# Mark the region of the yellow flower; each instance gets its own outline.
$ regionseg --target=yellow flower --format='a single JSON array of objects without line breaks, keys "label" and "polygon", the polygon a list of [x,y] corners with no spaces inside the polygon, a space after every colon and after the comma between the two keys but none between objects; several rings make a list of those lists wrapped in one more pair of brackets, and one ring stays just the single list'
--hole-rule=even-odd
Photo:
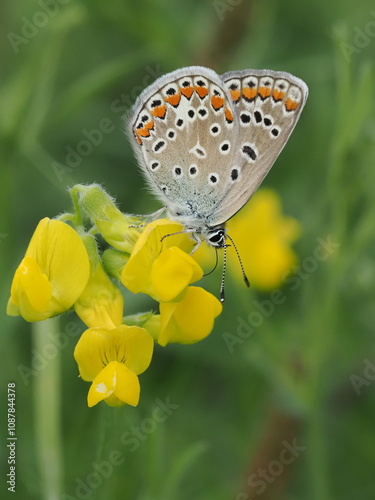
[{"label": "yellow flower", "polygon": [[82,292],[89,278],[90,266],[87,252],[83,243],[77,232],[68,225],[60,221],[44,218],[39,223],[31,239],[24,258],[17,269],[15,273],[11,288],[11,296],[8,303],[7,313],[14,316],[21,315],[26,321],[39,321],[59,314],[71,308]]},{"label": "yellow flower", "polygon": [[163,346],[170,342],[176,342],[186,344],[198,342],[210,334],[214,325],[214,320],[222,311],[222,304],[217,298],[202,288],[189,286],[182,300],[176,302],[160,303],[160,333],[157,342]]},{"label": "yellow flower", "polygon": [[182,225],[165,219],[149,223],[135,245],[129,260],[122,270],[121,281],[132,293],[146,293],[158,301],[166,302],[174,300],[186,290],[189,284],[198,280],[203,276],[203,271],[193,258],[182,250],[191,250],[194,244],[186,234],[173,234],[183,230]]},{"label": "yellow flower", "polygon": [[145,329],[135,326],[122,325],[110,331],[100,328],[90,328],[83,333],[75,348],[74,356],[79,368],[80,374],[83,380],[92,382],[88,395],[88,406],[91,407],[103,400],[110,406],[121,406],[125,404],[135,406],[139,403],[140,388],[139,381],[137,376],[148,368],[152,357],[154,341]]},{"label": "yellow flower", "polygon": [[112,282],[104,271],[101,264],[97,263],[96,267],[83,292],[77,301],[74,305],[75,311],[82,321],[90,328],[98,327],[110,330],[122,325],[123,311],[123,298],[121,292]]},{"label": "yellow flower", "polygon": [[[298,237],[300,233],[300,225],[296,219],[282,215],[281,201],[276,192],[270,189],[263,189],[256,192],[246,206],[232,219],[228,223],[228,232],[238,247],[250,284],[266,292],[281,285],[286,275],[291,272],[297,261],[297,256],[290,246]],[[231,271],[242,277],[235,252],[228,251]]]}]

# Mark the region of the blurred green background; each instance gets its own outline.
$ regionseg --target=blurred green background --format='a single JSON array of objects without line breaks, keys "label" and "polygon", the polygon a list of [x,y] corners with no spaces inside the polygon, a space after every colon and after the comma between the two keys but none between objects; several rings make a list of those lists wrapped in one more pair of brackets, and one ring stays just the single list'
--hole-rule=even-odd
[{"label": "blurred green background", "polygon": [[[375,8],[372,0],[304,3],[296,0],[181,0],[37,1],[2,2],[0,20],[2,30],[0,112],[1,154],[0,188],[1,314],[1,429],[6,429],[6,383],[17,382],[17,493],[11,498],[30,499],[238,500],[260,499],[315,500],[373,500],[375,496],[375,353],[374,344],[375,302],[375,121],[374,106]],[[278,191],[286,214],[299,219],[304,232],[295,247],[304,273],[297,286],[284,286],[285,301],[263,320],[244,341],[229,350],[223,334],[235,334],[256,307],[253,300],[266,301],[271,297],[228,280],[225,308],[209,338],[193,346],[172,345],[157,349],[150,369],[141,377],[142,391],[139,407],[112,409],[103,404],[89,410],[86,405],[87,384],[81,381],[72,355],[82,324],[74,329],[75,315],[65,315],[62,328],[69,332],[59,353],[61,364],[60,394],[50,394],[52,404],[42,409],[47,421],[56,409],[54,397],[60,398],[62,432],[60,494],[46,484],[53,477],[58,445],[50,442],[50,468],[43,468],[39,448],[45,432],[38,422],[38,382],[44,370],[56,370],[57,356],[51,355],[54,368],[37,361],[29,323],[4,316],[12,276],[40,219],[71,209],[66,187],[76,183],[100,182],[118,201],[124,212],[149,213],[160,206],[147,192],[120,121],[142,89],[160,75],[186,65],[206,65],[219,73],[244,68],[269,68],[288,71],[304,79],[311,90],[308,102],[293,136],[264,184]],[[101,127],[106,130],[91,150],[69,164],[67,157],[91,130]],[[318,238],[338,244],[329,259],[313,265]],[[6,498],[7,447],[4,432],[0,442],[2,498]],[[138,298],[126,301],[126,314],[139,311]],[[155,419],[155,407],[169,403],[162,422]],[[220,277],[219,270],[206,281],[215,294]]]}]

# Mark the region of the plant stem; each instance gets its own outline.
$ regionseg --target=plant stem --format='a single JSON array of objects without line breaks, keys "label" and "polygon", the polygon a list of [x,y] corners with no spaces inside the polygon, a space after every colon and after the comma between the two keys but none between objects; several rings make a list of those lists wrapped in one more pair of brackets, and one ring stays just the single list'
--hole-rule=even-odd
[{"label": "plant stem", "polygon": [[[43,358],[42,369],[35,375],[33,396],[34,402],[35,436],[37,458],[39,467],[41,487],[40,500],[59,500],[61,495],[62,478],[63,474],[61,432],[61,375],[60,371],[61,365],[60,353],[56,342],[50,340],[57,336],[59,329],[59,318],[50,319],[32,324],[32,334],[34,350]],[[50,351],[53,344],[54,350]]]}]

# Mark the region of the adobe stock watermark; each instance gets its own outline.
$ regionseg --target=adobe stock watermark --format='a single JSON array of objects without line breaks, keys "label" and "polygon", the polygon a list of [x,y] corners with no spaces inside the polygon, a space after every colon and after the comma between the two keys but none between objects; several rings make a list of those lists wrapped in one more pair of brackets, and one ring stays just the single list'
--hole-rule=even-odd
[{"label": "adobe stock watermark", "polygon": [[[103,117],[95,128],[89,129],[82,129],[81,136],[82,136],[74,146],[70,145],[65,146],[65,157],[64,162],[53,161],[51,165],[54,172],[59,182],[63,182],[63,176],[67,173],[71,173],[99,146],[100,146],[105,138],[116,130],[115,122],[110,117]],[[143,78],[141,84],[133,87],[129,94],[122,93],[118,98],[113,100],[110,106],[110,112],[117,114],[123,114],[128,111],[132,107],[135,100],[141,91],[162,74],[159,64],[154,67],[148,66],[144,69],[146,73]]]},{"label": "adobe stock watermark", "polygon": [[[62,495],[60,500],[88,500],[92,495],[103,483],[103,481],[109,478],[117,467],[121,465],[125,462],[125,457],[123,451],[115,449],[111,451],[106,460],[99,462],[95,461],[91,463],[91,471],[84,477],[76,477],[75,484],[74,496],[66,493]],[[168,396],[164,402],[156,398],[149,416],[143,419],[138,426],[132,426],[130,430],[123,433],[120,437],[120,443],[124,445],[128,451],[133,452],[137,450],[141,444],[147,440],[150,435],[154,432],[159,424],[164,422],[181,406],[171,402]]]},{"label": "adobe stock watermark", "polygon": [[[261,301],[255,300],[251,302],[252,308],[246,319],[238,315],[236,333],[224,332],[222,337],[230,353],[233,353],[236,345],[241,345],[253,334],[255,330],[263,325],[265,318],[269,318],[274,312],[276,307],[282,304],[287,300],[287,296],[284,290],[279,288],[274,290],[269,294],[269,298]],[[294,291],[298,290],[303,282],[309,278],[318,268],[320,264],[328,259],[341,245],[333,241],[329,234],[325,239],[318,237],[316,241],[318,244],[314,250],[313,255],[305,257],[298,266],[293,269],[293,274],[286,277],[283,282],[284,286],[289,290]]]},{"label": "adobe stock watermark", "polygon": [[168,396],[165,403],[158,399],[156,400],[150,417],[143,419],[139,426],[132,426],[130,430],[125,432],[120,438],[121,443],[125,445],[131,453],[132,452],[136,451],[143,442],[146,441],[149,435],[153,433],[159,424],[164,422],[174,412],[179,409],[179,405],[170,402],[169,398]]},{"label": "adobe stock watermark", "polygon": [[242,2],[244,0],[213,0],[213,6],[221,22],[222,21],[223,21],[227,12],[229,12],[233,11],[235,7],[239,6]]},{"label": "adobe stock watermark", "polygon": [[[285,440],[282,442],[283,448],[277,458],[268,463],[267,467],[259,467],[257,471],[251,474],[247,479],[247,484],[252,488],[254,488],[254,492],[258,495],[262,494],[266,490],[267,486],[275,481],[283,472],[286,466],[290,465],[308,448],[305,446],[298,445],[295,437],[291,444]],[[251,500],[251,498],[247,492],[241,492],[236,495],[236,500]]]},{"label": "adobe stock watermark", "polygon": [[15,53],[18,54],[21,46],[26,45],[33,39],[35,38],[40,31],[40,29],[46,26],[52,18],[56,17],[59,13],[62,5],[68,4],[71,0],[38,0],[37,4],[40,8],[29,19],[25,16],[21,17],[22,26],[21,29],[21,34],[10,32],[6,35]]},{"label": "adobe stock watermark", "polygon": [[361,375],[356,374],[352,374],[349,378],[355,391],[357,395],[361,394],[364,387],[370,386],[375,380],[375,364],[368,359],[363,360],[364,367]]},{"label": "adobe stock watermark", "polygon": [[354,33],[353,36],[352,43],[342,42],[340,43],[340,47],[347,62],[350,63],[352,58],[352,55],[361,53],[363,49],[367,47],[375,36],[375,9],[370,12],[371,19],[361,28],[356,25],[353,29]]},{"label": "adobe stock watermark", "polygon": [[90,498],[95,490],[96,490],[102,485],[103,481],[109,478],[112,474],[115,468],[121,465],[125,462],[125,458],[120,450],[112,450],[109,454],[107,459],[99,462],[93,461],[91,464],[92,471],[83,478],[79,477],[75,478],[75,487],[74,496],[65,493],[61,495],[61,500],[85,500]]},{"label": "adobe stock watermark", "polygon": [[42,372],[51,360],[55,359],[59,352],[60,351],[66,348],[69,343],[70,338],[76,338],[81,334],[81,330],[77,323],[71,321],[65,325],[65,329],[56,336],[55,334],[47,333],[47,337],[51,340],[45,344],[40,352],[35,349],[31,349],[31,366],[26,366],[20,363],[17,367],[17,370],[23,382],[26,386],[30,383],[30,379]]}]

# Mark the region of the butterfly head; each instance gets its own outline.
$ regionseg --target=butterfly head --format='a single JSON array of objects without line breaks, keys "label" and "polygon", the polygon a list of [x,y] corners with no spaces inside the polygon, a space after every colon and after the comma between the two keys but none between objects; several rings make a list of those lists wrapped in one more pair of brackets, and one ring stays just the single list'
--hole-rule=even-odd
[{"label": "butterfly head", "polygon": [[[245,283],[249,288],[250,284],[246,275],[242,261],[238,250],[231,236],[227,234],[224,226],[218,226],[216,227],[208,227],[206,233],[202,234],[208,244],[212,246],[216,249],[219,248],[223,248],[224,250],[223,270],[221,283],[220,296],[220,301],[224,302],[225,298],[224,289],[224,284],[226,268],[227,254],[227,247],[232,245],[234,248],[241,268],[242,274]],[[231,245],[228,245],[226,242],[227,238],[230,241]]]},{"label": "butterfly head", "polygon": [[205,236],[205,239],[208,244],[216,248],[222,248],[226,246],[226,232],[224,228],[222,227],[217,227],[215,228],[209,228]]}]

